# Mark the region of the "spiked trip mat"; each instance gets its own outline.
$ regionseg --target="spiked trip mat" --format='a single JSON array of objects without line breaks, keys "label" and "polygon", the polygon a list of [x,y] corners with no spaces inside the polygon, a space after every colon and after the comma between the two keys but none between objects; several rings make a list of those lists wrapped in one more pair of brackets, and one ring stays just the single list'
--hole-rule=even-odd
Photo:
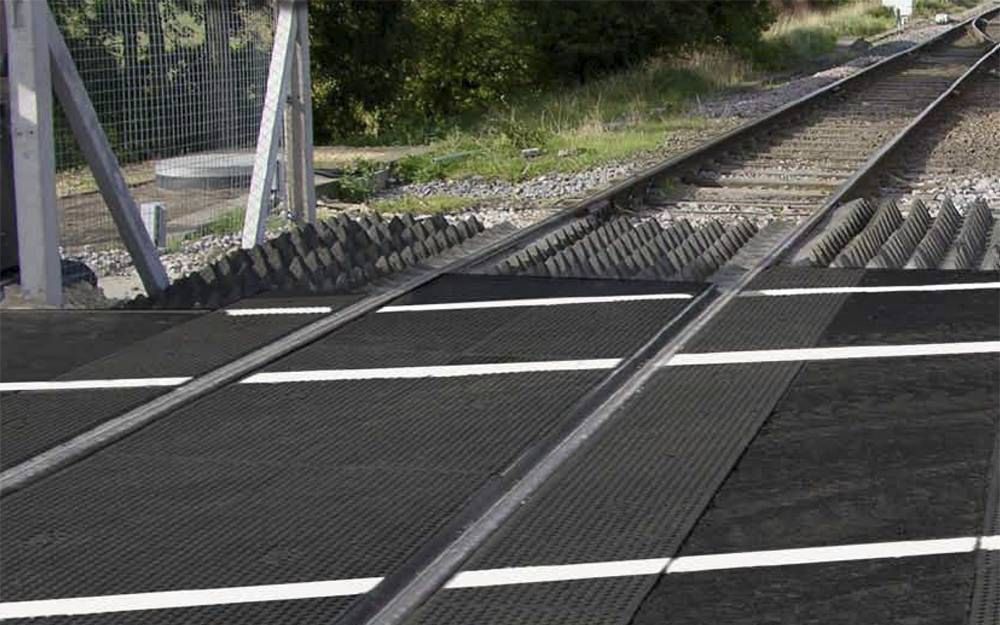
[{"label": "spiked trip mat", "polygon": [[289,293],[343,293],[420,263],[466,241],[485,229],[475,217],[450,222],[440,215],[417,220],[410,215],[404,215],[385,221],[377,212],[354,219],[341,215],[315,225],[306,224],[247,250],[237,250],[197,272],[177,280],[154,298],[138,297],[126,305],[135,308],[217,308],[266,291]]},{"label": "spiked trip mat", "polygon": [[576,221],[553,234],[498,263],[492,272],[511,275],[532,275],[558,277],[590,277],[662,280],[702,281],[727,263],[758,231],[751,221],[739,220],[727,226],[713,220],[696,228],[683,219],[666,228],[653,220],[640,221],[620,216],[591,216]]},{"label": "spiked trip mat", "polygon": [[999,268],[1000,226],[985,201],[978,199],[970,203],[960,212],[950,199],[946,198],[940,203],[934,218],[923,201],[915,200],[906,217],[902,214],[894,201],[884,202],[878,207],[864,199],[854,200],[839,207],[822,230],[795,255],[793,263],[810,263],[817,266],[846,267],[876,269],[971,269],[994,270]]}]

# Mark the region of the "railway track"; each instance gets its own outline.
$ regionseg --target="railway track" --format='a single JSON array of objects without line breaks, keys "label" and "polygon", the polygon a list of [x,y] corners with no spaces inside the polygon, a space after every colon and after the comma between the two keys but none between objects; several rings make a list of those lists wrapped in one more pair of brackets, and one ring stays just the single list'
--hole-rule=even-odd
[{"label": "railway track", "polygon": [[[513,236],[476,235],[477,246],[384,281],[358,296],[252,297],[233,308],[201,316],[35,385],[24,381],[4,402],[22,412],[7,420],[6,439],[55,412],[99,415],[74,430],[58,420],[47,422],[63,436],[0,474],[5,513],[0,537],[6,555],[0,616],[57,622],[130,621],[409,623],[572,622],[725,622],[708,608],[680,616],[676,593],[714,594],[672,582],[670,563],[716,572],[695,547],[757,553],[833,541],[867,544],[899,538],[870,560],[937,554],[975,580],[919,610],[968,610],[977,625],[997,615],[998,564],[990,546],[999,531],[997,459],[989,460],[996,394],[988,381],[996,359],[996,273],[889,273],[781,265],[831,231],[828,225],[959,80],[973,80],[990,46],[966,35],[968,25],[651,170]],[[841,475],[817,490],[840,493],[860,489],[882,506],[876,523],[851,503],[840,522],[792,544],[763,518],[749,518],[759,543],[711,534],[745,491],[769,498],[767,483],[752,482],[771,436],[804,436],[783,415],[831,404],[830,375],[849,387],[892,377],[891,387],[931,387],[915,357],[932,358],[942,394],[965,395],[963,442],[921,465],[930,508],[954,489],[978,503],[956,515],[945,536],[899,524],[920,505]],[[808,217],[760,226],[748,220],[691,226],[670,212],[730,206],[746,213],[789,209]],[[896,328],[856,323],[873,305],[901,315],[924,305],[937,312]],[[822,438],[863,465],[871,449],[853,455],[850,430],[834,436],[822,408],[808,418]],[[248,344],[225,359],[208,357],[223,338]],[[767,474],[805,502],[814,496],[776,471]],[[890,576],[879,590],[901,607],[900,582]],[[797,554],[787,562],[845,562],[853,558]],[[149,360],[150,353],[181,341],[181,356]],[[932,404],[941,398],[914,393],[899,410]],[[101,392],[135,388],[129,402],[113,404]],[[679,198],[660,191],[671,178],[687,182]],[[937,435],[931,420],[925,430],[905,432],[923,444]],[[268,335],[261,331],[278,315],[289,322]],[[797,596],[785,578],[768,590]],[[665,211],[666,221],[635,217],[643,211]],[[966,462],[975,480],[946,467]],[[813,360],[853,362],[816,370]],[[830,149],[845,131],[851,135],[846,149]],[[853,236],[869,231],[866,220],[855,220]],[[927,575],[913,572],[914,593]],[[809,479],[826,480],[822,465]],[[890,467],[901,481],[907,467]]]},{"label": "railway track", "polygon": [[982,45],[970,35],[957,40],[939,43],[906,63],[888,76],[871,76],[838,90],[766,135],[759,135],[726,151],[681,177],[678,186],[650,207],[655,210],[673,211],[716,209],[720,211],[755,208],[780,214],[784,210],[816,210],[839,185],[863,165],[868,156],[903,128],[982,56]]}]

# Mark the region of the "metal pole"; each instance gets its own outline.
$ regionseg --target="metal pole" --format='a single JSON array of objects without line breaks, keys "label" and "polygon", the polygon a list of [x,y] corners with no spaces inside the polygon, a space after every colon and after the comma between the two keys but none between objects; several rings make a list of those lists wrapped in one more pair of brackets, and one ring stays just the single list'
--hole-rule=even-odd
[{"label": "metal pole", "polygon": [[296,13],[291,2],[279,0],[278,15],[268,76],[266,93],[257,143],[257,147],[244,221],[242,237],[242,246],[249,249],[264,239],[271,184],[273,179],[280,135],[280,120],[283,114],[284,99],[289,82],[289,76],[297,32],[296,23]]},{"label": "metal pole", "polygon": [[11,149],[8,81],[7,40],[4,3],[0,3],[0,271],[17,268],[18,264],[18,251],[14,191],[12,178],[13,166]]},{"label": "metal pole", "polygon": [[102,127],[66,44],[53,17],[44,2],[26,1],[37,5],[47,21],[49,31],[48,44],[45,48],[51,56],[55,89],[70,126],[97,183],[101,193],[147,292],[153,294],[163,290],[170,284],[154,244],[142,223],[140,214]]},{"label": "metal pole", "polygon": [[48,8],[46,3],[32,0],[4,0],[9,58],[10,108],[15,201],[21,286],[26,296],[56,306],[62,305],[61,262],[59,248],[59,219],[56,202],[54,147],[52,120],[52,88],[50,70]]},{"label": "metal pole", "polygon": [[301,154],[302,162],[301,170],[305,208],[304,220],[308,223],[316,223],[316,200],[314,172],[313,116],[311,94],[311,75],[309,39],[308,2],[302,2],[297,5],[298,15],[298,76],[299,98],[301,112],[302,134]]},{"label": "metal pole", "polygon": [[302,169],[303,131],[301,120],[301,108],[299,71],[300,59],[297,38],[294,44],[290,70],[289,88],[285,97],[284,124],[287,201],[287,207],[296,222],[301,224],[305,215]]}]

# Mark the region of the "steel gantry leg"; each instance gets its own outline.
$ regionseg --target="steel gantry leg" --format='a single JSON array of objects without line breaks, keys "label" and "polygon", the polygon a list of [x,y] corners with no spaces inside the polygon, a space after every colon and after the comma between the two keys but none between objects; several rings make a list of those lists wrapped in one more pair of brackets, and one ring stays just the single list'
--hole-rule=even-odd
[{"label": "steel gantry leg", "polygon": [[39,3],[47,21],[53,82],[55,90],[77,142],[89,166],[119,233],[147,292],[151,294],[161,291],[169,285],[169,280],[154,244],[142,223],[139,210],[130,192],[119,165],[67,46],[53,17],[43,3]]},{"label": "steel gantry leg", "polygon": [[307,5],[303,0],[279,0],[277,22],[255,160],[243,229],[242,246],[249,249],[263,240],[269,208],[269,192],[274,178],[283,116],[286,125],[289,193],[289,202],[292,211],[298,218],[311,222],[315,220],[315,196],[312,177],[312,122],[309,67]]},{"label": "steel gantry leg", "polygon": [[21,286],[27,296],[58,307],[62,303],[61,264],[59,249],[59,217],[56,204],[54,149],[51,88],[48,47],[49,30],[47,4],[28,0],[5,0],[4,4],[9,58],[11,133],[14,187]]}]

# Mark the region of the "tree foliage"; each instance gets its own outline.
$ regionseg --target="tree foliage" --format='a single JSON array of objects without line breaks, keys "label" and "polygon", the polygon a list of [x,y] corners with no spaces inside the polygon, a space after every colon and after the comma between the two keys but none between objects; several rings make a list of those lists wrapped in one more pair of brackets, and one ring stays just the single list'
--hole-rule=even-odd
[{"label": "tree foliage", "polygon": [[774,17],[766,0],[665,2],[657,0],[593,0],[585,2],[546,0],[313,0],[310,5],[312,59],[317,128],[322,141],[365,134],[376,137],[427,127],[462,114],[503,103],[505,98],[558,84],[585,83],[611,71],[630,66],[660,53],[702,43],[749,48]]}]

